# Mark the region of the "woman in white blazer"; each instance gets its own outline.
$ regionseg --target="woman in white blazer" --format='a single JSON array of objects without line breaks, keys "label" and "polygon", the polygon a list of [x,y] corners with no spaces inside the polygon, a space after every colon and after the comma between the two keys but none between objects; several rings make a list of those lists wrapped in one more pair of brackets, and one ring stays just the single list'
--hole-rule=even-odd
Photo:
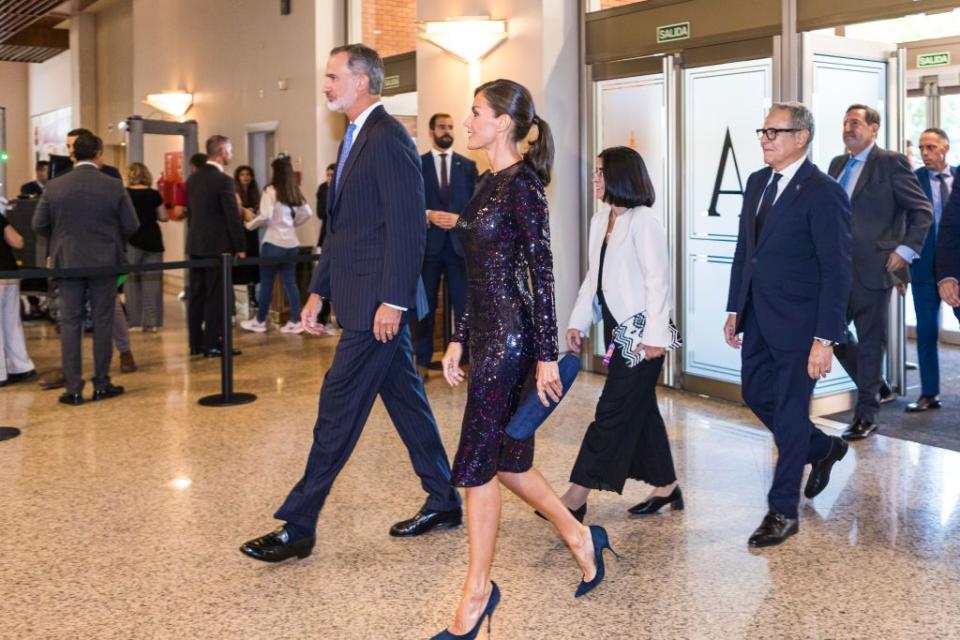
[{"label": "woman in white blazer", "polygon": [[[582,338],[598,320],[603,319],[609,366],[608,375],[595,412],[595,418],[586,431],[563,502],[579,520],[584,517],[589,492],[594,489],[621,492],[628,477],[654,486],[646,500],[628,510],[635,515],[652,514],[668,504],[677,511],[683,508],[683,496],[678,485],[665,426],[657,405],[656,386],[667,348],[674,344],[676,334],[671,322],[671,290],[666,231],[650,207],[655,199],[654,189],[641,156],[629,147],[612,147],[600,153],[593,180],[596,197],[608,205],[592,218],[589,237],[589,270],[580,290],[566,333],[569,349],[579,353]],[[642,312],[646,319],[641,343],[633,352],[643,351],[643,359],[631,368],[612,337],[615,327]]]}]

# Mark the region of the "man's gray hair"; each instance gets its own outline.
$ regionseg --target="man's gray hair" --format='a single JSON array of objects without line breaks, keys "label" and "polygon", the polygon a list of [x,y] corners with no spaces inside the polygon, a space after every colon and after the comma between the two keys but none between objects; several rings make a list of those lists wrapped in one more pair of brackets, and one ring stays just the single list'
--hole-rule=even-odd
[{"label": "man's gray hair", "polygon": [[771,110],[781,110],[789,112],[791,123],[790,128],[801,130],[805,130],[809,132],[809,136],[806,147],[809,147],[814,137],[814,132],[815,128],[814,117],[810,109],[802,103],[794,101],[776,102],[771,106]]},{"label": "man's gray hair", "polygon": [[379,96],[382,90],[384,75],[384,67],[380,55],[373,49],[363,44],[351,44],[333,48],[330,53],[331,56],[345,52],[348,56],[348,66],[352,73],[366,75],[369,81],[368,88],[369,94]]}]

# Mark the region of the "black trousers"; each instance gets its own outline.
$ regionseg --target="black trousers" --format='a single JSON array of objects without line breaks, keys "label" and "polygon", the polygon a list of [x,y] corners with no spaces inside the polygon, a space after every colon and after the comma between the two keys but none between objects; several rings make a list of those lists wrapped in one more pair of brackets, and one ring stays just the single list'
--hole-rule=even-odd
[{"label": "black trousers", "polygon": [[58,279],[61,320],[61,350],[66,392],[71,393],[80,393],[84,385],[82,374],[82,349],[83,323],[85,300],[89,298],[93,323],[94,369],[93,383],[96,390],[105,387],[110,381],[109,370],[112,357],[112,337],[114,321],[114,309],[117,297],[116,276],[111,275],[103,277]]},{"label": "black trousers", "polygon": [[848,324],[851,320],[856,330],[856,338],[848,329],[846,333],[847,344],[835,346],[835,354],[848,374],[857,385],[858,393],[855,417],[872,423],[876,422],[879,409],[879,389],[881,385],[883,369],[883,359],[887,343],[887,327],[891,289],[879,290],[866,289],[855,282],[852,290],[847,313]]},{"label": "black trousers", "polygon": [[[188,326],[190,349],[195,353],[221,347],[223,320],[223,281],[220,266],[189,270],[189,281],[190,291],[188,306]],[[189,259],[204,259],[212,256],[191,255]]]},{"label": "black trousers", "polygon": [[655,486],[665,486],[677,481],[666,429],[657,404],[656,385],[664,361],[663,357],[652,360],[643,360],[635,367],[629,367],[619,352],[613,355],[606,381],[596,408],[595,419],[588,427],[570,478],[571,482],[587,488],[621,492],[628,477]]}]

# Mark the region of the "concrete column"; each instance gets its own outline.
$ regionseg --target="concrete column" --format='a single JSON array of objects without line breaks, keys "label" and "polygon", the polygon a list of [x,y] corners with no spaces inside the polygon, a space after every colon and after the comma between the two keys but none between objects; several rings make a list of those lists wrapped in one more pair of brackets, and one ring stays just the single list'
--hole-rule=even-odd
[{"label": "concrete column", "polygon": [[71,101],[73,105],[73,126],[88,128],[95,131],[97,126],[96,26],[95,15],[87,13],[76,13],[70,17],[70,31],[69,38],[71,55]]}]

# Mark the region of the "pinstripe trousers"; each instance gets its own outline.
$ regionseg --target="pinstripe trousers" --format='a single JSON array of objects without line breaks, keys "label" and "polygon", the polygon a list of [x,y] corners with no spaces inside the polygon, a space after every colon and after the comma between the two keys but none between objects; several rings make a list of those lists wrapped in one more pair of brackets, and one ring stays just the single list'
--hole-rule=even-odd
[{"label": "pinstripe trousers", "polygon": [[377,342],[371,331],[344,330],[338,343],[333,362],[325,377],[321,391],[313,441],[304,474],[275,515],[277,519],[314,529],[323,505],[335,479],[351,455],[369,415],[375,398],[379,394],[410,456],[414,468],[428,497],[425,507],[432,510],[451,510],[459,505],[459,496],[451,485],[451,470],[436,423],[414,364],[409,326],[403,324],[397,337],[386,343]]}]

